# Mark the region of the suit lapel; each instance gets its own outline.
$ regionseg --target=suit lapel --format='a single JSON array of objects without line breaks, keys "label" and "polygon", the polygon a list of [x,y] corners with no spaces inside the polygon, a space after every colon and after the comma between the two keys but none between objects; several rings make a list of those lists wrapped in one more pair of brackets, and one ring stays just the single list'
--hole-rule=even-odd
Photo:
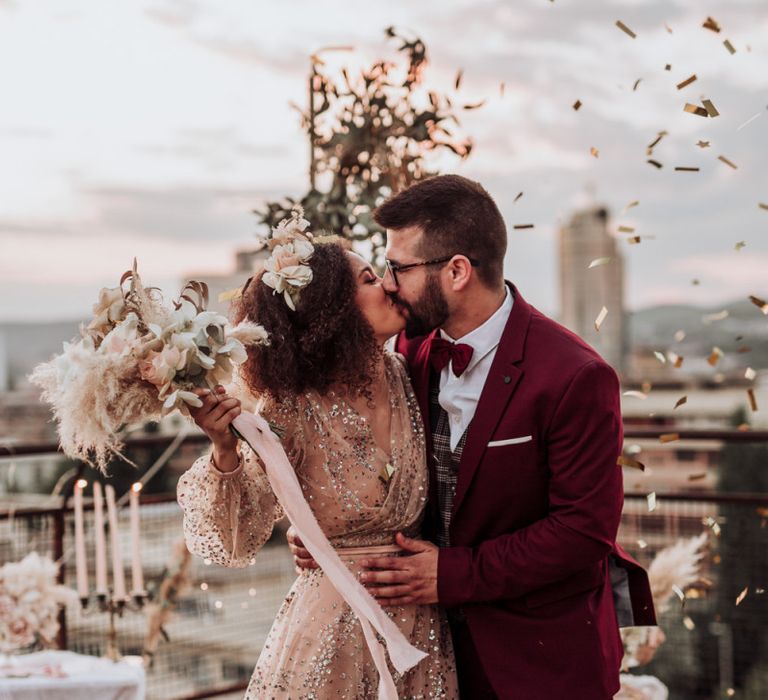
[{"label": "suit lapel", "polygon": [[514,303],[490,370],[482,391],[473,419],[468,429],[467,438],[460,463],[456,490],[453,506],[453,516],[455,516],[467,492],[490,439],[523,375],[523,371],[517,365],[523,358],[525,341],[531,316],[531,308],[524,300],[514,286],[508,283],[514,296]]}]

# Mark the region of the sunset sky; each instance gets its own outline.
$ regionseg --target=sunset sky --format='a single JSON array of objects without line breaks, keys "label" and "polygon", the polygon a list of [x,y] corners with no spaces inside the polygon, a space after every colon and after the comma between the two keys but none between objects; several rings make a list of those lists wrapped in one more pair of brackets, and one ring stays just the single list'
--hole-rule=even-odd
[{"label": "sunset sky", "polygon": [[[645,240],[632,247],[621,241],[627,272],[627,302],[631,309],[658,303],[717,304],[750,295],[768,297],[768,209],[768,147],[768,4],[763,0],[467,0],[362,2],[221,0],[206,3],[189,0],[35,2],[0,0],[0,320],[85,318],[100,286],[112,286],[137,255],[145,281],[173,290],[187,271],[229,271],[234,251],[253,242],[256,222],[250,211],[267,197],[303,194],[307,187],[307,145],[291,102],[305,106],[309,54],[325,45],[350,44],[358,50],[343,57],[353,68],[394,52],[382,32],[391,23],[424,38],[431,58],[425,76],[428,86],[451,92],[457,69],[465,70],[458,104],[488,100],[484,108],[462,113],[463,128],[477,143],[467,162],[441,161],[444,168],[481,181],[498,201],[511,233],[506,273],[541,310],[558,313],[556,230],[575,208],[590,202],[605,203],[613,213],[613,225],[633,226]],[[709,98],[721,116],[705,118],[682,111],[686,102],[699,104]],[[663,129],[669,132],[651,156],[665,165],[661,171],[646,163],[646,148]],[[719,35],[701,27],[709,15],[723,28]],[[634,40],[614,26],[619,19],[638,35]],[[675,86],[695,72],[699,79],[680,91]],[[512,231],[518,223],[535,223],[534,230]],[[675,172],[675,166],[700,167],[700,172]],[[622,216],[624,206],[635,199],[641,203]],[[738,165],[736,171],[717,158],[721,155]],[[737,49],[733,55],[722,45],[725,38]]]}]

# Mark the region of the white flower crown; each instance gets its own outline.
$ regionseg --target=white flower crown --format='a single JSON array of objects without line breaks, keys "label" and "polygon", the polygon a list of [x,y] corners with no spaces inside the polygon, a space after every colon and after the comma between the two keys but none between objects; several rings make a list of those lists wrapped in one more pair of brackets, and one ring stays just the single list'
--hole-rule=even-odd
[{"label": "white flower crown", "polygon": [[272,288],[275,293],[282,293],[285,301],[290,309],[295,310],[300,290],[311,282],[313,278],[312,270],[307,263],[314,253],[313,234],[306,230],[311,223],[303,217],[303,209],[297,205],[292,208],[291,217],[281,220],[277,227],[272,228],[272,235],[267,239],[266,243],[272,253],[265,263],[265,271],[261,278],[264,284]]}]

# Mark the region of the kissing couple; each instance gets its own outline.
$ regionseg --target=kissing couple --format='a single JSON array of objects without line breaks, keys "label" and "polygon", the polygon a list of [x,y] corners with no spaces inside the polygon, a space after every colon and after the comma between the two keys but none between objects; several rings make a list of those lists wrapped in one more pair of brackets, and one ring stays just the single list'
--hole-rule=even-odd
[{"label": "kissing couple", "polygon": [[291,528],[288,538],[299,572],[268,634],[246,693],[246,698],[439,698],[547,700],[609,700],[618,690],[622,648],[619,626],[656,624],[647,573],[615,543],[623,502],[622,470],[616,463],[623,444],[618,377],[588,344],[531,306],[503,273],[508,231],[494,200],[480,184],[454,174],[428,178],[389,198],[373,214],[387,233],[385,277],[337,238],[318,238],[280,226],[273,230],[272,253],[263,272],[247,284],[234,309],[235,320],[250,319],[266,328],[272,343],[249,349],[237,392],[199,390],[204,404],[191,414],[213,443],[211,453],[199,458],[178,482],[187,545],[193,553],[227,566],[259,565],[256,556],[283,514],[257,455],[227,429],[232,420],[259,398],[261,414],[280,429],[285,450],[313,514],[336,553],[422,658],[404,673],[379,657],[364,626]]}]

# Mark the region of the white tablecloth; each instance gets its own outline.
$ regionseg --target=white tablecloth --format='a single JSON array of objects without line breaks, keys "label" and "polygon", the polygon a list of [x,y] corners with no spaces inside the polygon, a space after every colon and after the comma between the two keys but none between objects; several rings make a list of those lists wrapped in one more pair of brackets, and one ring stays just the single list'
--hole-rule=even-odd
[{"label": "white tablecloth", "polygon": [[[138,657],[127,657],[122,661],[115,663],[107,659],[64,651],[44,651],[16,656],[0,656],[0,700],[145,700],[145,673]],[[46,667],[54,673],[64,677],[52,677],[43,673]]]}]

